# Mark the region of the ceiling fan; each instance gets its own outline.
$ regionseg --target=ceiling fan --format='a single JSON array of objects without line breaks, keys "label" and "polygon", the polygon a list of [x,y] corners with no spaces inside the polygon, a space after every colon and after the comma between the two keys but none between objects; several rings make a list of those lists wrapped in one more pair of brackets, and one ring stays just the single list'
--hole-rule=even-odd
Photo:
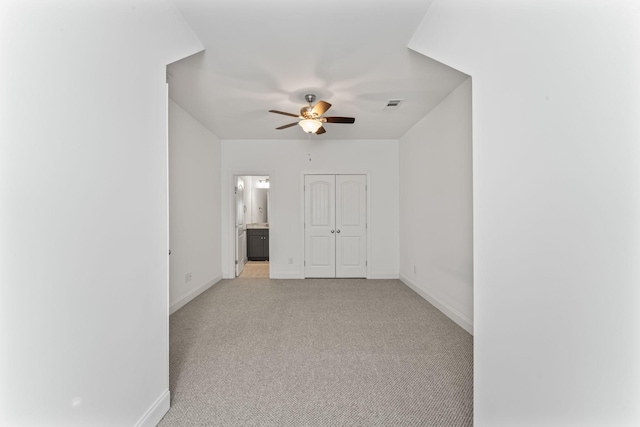
[{"label": "ceiling fan", "polygon": [[302,107],[299,115],[275,110],[269,110],[269,112],[300,118],[300,121],[281,126],[275,129],[280,130],[285,129],[299,124],[306,133],[314,133],[318,135],[325,133],[326,131],[323,126],[323,123],[346,123],[351,124],[355,122],[355,118],[349,117],[321,117],[331,106],[331,104],[321,100],[313,107],[312,104],[317,97],[313,94],[305,94],[305,99],[309,104],[309,106]]}]

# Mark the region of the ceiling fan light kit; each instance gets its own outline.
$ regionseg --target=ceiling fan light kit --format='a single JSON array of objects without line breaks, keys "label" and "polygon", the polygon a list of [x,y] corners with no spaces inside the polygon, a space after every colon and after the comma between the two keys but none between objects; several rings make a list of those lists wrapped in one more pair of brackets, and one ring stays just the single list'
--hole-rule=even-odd
[{"label": "ceiling fan light kit", "polygon": [[313,119],[306,119],[302,120],[298,123],[306,133],[316,133],[321,126],[322,128],[322,124],[320,121]]},{"label": "ceiling fan light kit", "polygon": [[274,110],[269,110],[269,112],[300,118],[300,121],[281,126],[275,129],[280,130],[285,129],[299,124],[302,129],[309,134],[314,133],[318,135],[325,133],[326,131],[323,126],[323,123],[347,123],[351,124],[355,122],[355,118],[349,117],[321,117],[331,106],[331,104],[321,100],[314,106],[311,105],[317,97],[313,94],[306,94],[305,99],[310,105],[301,108],[300,115]]}]

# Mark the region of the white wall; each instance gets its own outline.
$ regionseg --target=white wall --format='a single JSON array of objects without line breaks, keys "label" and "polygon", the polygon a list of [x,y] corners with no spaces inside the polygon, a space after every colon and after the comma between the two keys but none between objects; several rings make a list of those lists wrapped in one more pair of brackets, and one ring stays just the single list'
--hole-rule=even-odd
[{"label": "white wall", "polygon": [[[174,312],[222,278],[221,271],[220,220],[220,139],[197,121],[171,99],[169,105],[169,172],[170,246],[171,250],[170,263],[170,313]],[[191,273],[191,281],[186,278],[187,273]]]},{"label": "white wall", "polygon": [[468,78],[424,118],[409,130],[400,140],[400,276],[402,280],[472,334],[473,331],[473,266],[471,100],[471,79]]},{"label": "white wall", "polygon": [[[235,173],[241,175],[270,175],[270,273],[273,278],[299,278],[304,276],[303,261],[304,250],[302,185],[304,173],[369,173],[369,192],[371,215],[369,219],[369,270],[370,278],[398,278],[398,142],[388,140],[342,141],[331,140],[317,141],[313,139],[279,141],[271,140],[222,140],[222,211],[223,277],[232,277],[232,211],[231,176]],[[293,258],[293,264],[288,263],[289,258]]]},{"label": "white wall", "polygon": [[640,121],[640,10],[636,1],[549,1],[435,0],[409,47],[473,76],[474,260],[475,426],[609,426],[640,425],[640,286]]},{"label": "white wall", "polygon": [[14,1],[0,3],[0,273],[0,424],[20,426],[154,425],[169,406],[168,379],[167,178],[166,65],[202,48],[168,1],[110,1],[54,2]]}]

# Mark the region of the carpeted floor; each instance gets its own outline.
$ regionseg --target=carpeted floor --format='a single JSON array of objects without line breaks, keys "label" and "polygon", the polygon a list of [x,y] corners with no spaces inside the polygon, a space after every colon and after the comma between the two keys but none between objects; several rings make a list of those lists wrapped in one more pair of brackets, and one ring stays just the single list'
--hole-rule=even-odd
[{"label": "carpeted floor", "polygon": [[330,279],[280,280],[238,278],[219,282],[170,317],[170,376],[171,408],[158,426],[471,426],[473,417],[473,340],[471,336],[398,280]]}]

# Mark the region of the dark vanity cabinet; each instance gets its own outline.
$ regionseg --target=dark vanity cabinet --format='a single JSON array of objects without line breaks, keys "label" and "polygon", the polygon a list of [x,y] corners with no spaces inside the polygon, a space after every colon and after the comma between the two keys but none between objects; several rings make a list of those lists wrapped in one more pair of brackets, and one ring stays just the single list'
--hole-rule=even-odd
[{"label": "dark vanity cabinet", "polygon": [[247,229],[247,255],[249,260],[269,260],[269,229]]}]

